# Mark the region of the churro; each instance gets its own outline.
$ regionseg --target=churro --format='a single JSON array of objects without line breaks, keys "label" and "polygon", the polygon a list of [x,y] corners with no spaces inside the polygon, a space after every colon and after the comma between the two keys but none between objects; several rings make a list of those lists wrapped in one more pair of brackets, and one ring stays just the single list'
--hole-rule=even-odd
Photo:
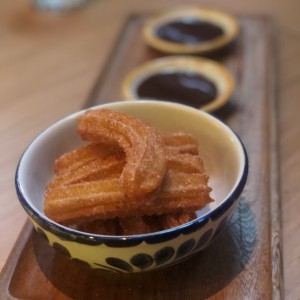
[{"label": "churro", "polygon": [[[66,185],[78,183],[86,181],[92,181],[100,179],[115,178],[120,177],[125,163],[125,158],[122,152],[115,152],[115,154],[104,157],[98,156],[98,149],[94,148],[95,152],[87,147],[83,147],[76,152],[70,152],[70,155],[63,155],[64,157],[60,158],[59,161],[64,161],[64,166],[60,165],[59,168],[56,164],[56,169],[57,175],[52,182],[49,183],[47,187],[48,189],[57,187],[61,185]],[[202,159],[198,156],[187,153],[176,153],[167,149],[166,151],[167,169],[184,173],[204,173],[204,167]],[[73,160],[72,156],[76,156],[77,160]],[[85,163],[81,163],[81,157],[84,162]]]},{"label": "churro", "polygon": [[210,188],[206,185],[207,176],[200,174],[189,174],[172,172],[168,172],[164,179],[161,187],[159,193],[149,196],[142,201],[138,201],[133,198],[127,198],[118,179],[92,181],[58,187],[54,189],[47,189],[45,196],[45,212],[47,216],[57,222],[67,223],[71,223],[77,220],[88,219],[111,219],[117,217],[152,215],[154,214],[159,215],[185,210],[190,211],[195,211],[203,208],[203,206],[212,201],[209,196]]},{"label": "churro", "polygon": [[115,145],[123,149],[126,155],[126,163],[122,172],[121,181],[125,194],[130,197],[140,198],[155,190],[160,184],[164,177],[166,170],[166,166],[165,149],[160,134],[153,128],[136,118],[116,111],[105,109],[100,110],[89,110],[79,118],[79,124],[77,130],[82,139],[98,143],[103,143],[111,145]]},{"label": "churro", "polygon": [[102,159],[106,158],[106,157],[114,154],[118,155],[121,151],[113,147],[108,146],[110,145],[104,145],[92,143],[87,145],[86,145],[65,153],[58,158],[56,160],[54,164],[54,172],[57,174],[63,173],[63,172],[83,166],[88,163],[95,160]]},{"label": "churro", "polygon": [[163,142],[166,147],[169,151],[171,151],[179,153],[188,153],[196,155],[198,154],[198,143],[196,139],[190,134],[183,131],[176,131],[172,132],[168,132],[163,134],[162,136]]},{"label": "churro", "polygon": [[72,227],[82,231],[93,233],[111,235],[128,235],[146,233],[167,229],[189,222],[196,217],[195,211],[199,210],[212,201],[210,195],[211,189],[208,185],[208,177],[205,171],[204,164],[198,153],[198,141],[191,135],[184,132],[174,132],[162,133],[138,119],[122,113],[105,109],[88,111],[78,118],[79,124],[77,130],[82,139],[93,142],[62,155],[55,161],[54,169],[55,175],[53,180],[47,185],[45,193],[44,211],[47,216],[55,221]]},{"label": "churro", "polygon": [[171,228],[176,227],[189,222],[196,218],[196,213],[194,212],[178,212],[180,213],[170,214],[160,216],[160,222],[162,229],[162,230]]},{"label": "churro", "polygon": [[125,164],[124,154],[123,156],[122,153],[118,153],[118,154],[105,157],[106,158],[96,158],[93,160],[89,161],[82,165],[78,166],[80,164],[76,162],[76,167],[73,165],[63,172],[60,171],[53,181],[48,184],[47,189],[52,189],[60,186],[73,184],[82,182],[99,180],[100,179],[106,179],[114,177],[119,177]]},{"label": "churro", "polygon": [[172,170],[179,171],[185,173],[205,173],[204,166],[202,159],[198,156],[187,153],[179,153],[171,151],[166,151],[167,167],[168,170]]},{"label": "churro", "polygon": [[98,220],[100,219],[81,223],[75,225],[74,227],[78,230],[95,234],[110,235],[117,235],[122,234],[120,230],[120,226],[117,219],[103,220]]},{"label": "churro", "polygon": [[94,221],[81,223],[74,225],[75,229],[96,234],[109,235],[130,235],[145,234],[163,230],[168,229],[185,224],[193,220],[197,217],[195,212],[181,212],[173,214],[167,214],[158,216],[154,215],[148,216],[118,218],[106,220],[98,219]]},{"label": "churro", "polygon": [[131,217],[123,218],[119,219],[119,223],[122,231],[122,235],[127,235],[144,234],[153,232],[153,230],[149,224],[145,221],[143,217],[134,216],[136,217]]}]

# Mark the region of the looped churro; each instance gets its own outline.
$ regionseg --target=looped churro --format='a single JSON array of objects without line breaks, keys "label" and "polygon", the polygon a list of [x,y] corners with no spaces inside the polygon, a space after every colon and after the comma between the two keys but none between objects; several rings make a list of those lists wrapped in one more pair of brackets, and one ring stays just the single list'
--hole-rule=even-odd
[{"label": "looped churro", "polygon": [[118,112],[105,109],[88,111],[79,118],[78,132],[82,138],[93,143],[80,147],[61,156],[55,161],[54,169],[56,176],[46,187],[44,212],[50,218],[59,223],[71,226],[79,230],[108,235],[127,235],[145,233],[167,229],[188,222],[196,217],[195,211],[201,209],[212,200],[209,196],[211,189],[208,185],[209,179],[205,171],[204,164],[198,153],[198,141],[188,133],[183,132],[161,133],[134,117]]},{"label": "looped churro", "polygon": [[155,190],[161,183],[166,171],[166,163],[165,152],[161,136],[156,130],[138,119],[133,117],[116,111],[105,109],[99,110],[89,110],[79,118],[79,124],[77,130],[82,139],[98,143],[102,143],[119,146],[125,152],[126,156],[126,162],[121,177],[121,183],[124,189],[125,194],[129,197],[140,198]]}]

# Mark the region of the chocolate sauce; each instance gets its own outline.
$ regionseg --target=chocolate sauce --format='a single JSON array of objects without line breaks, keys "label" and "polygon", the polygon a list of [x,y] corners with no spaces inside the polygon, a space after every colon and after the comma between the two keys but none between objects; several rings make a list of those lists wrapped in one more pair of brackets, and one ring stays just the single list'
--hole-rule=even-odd
[{"label": "chocolate sauce", "polygon": [[159,27],[156,31],[156,35],[160,38],[169,41],[178,43],[189,44],[195,44],[211,40],[221,36],[225,33],[222,28],[212,23],[195,19],[186,18],[180,20],[167,23]]},{"label": "chocolate sauce", "polygon": [[175,102],[189,105],[193,107],[199,108],[199,107],[209,103],[217,97],[217,89],[214,83],[204,76],[196,73],[178,72],[173,73],[158,73],[147,78],[138,86],[137,93],[140,98],[155,99]]}]

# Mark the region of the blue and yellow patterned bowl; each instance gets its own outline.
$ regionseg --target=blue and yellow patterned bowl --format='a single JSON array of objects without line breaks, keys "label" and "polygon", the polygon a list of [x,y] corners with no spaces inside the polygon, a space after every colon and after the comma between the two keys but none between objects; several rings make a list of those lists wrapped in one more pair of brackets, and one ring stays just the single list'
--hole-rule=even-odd
[{"label": "blue and yellow patterned bowl", "polygon": [[217,119],[206,113],[183,105],[168,102],[146,101],[123,101],[97,106],[96,108],[104,107],[117,110],[134,115],[162,130],[182,130],[192,133],[199,141],[199,152],[204,161],[207,173],[210,177],[209,184],[213,189],[211,196],[216,201],[197,213],[198,218],[188,223],[171,229],[149,234],[126,236],[108,236],[84,233],[58,224],[46,217],[43,211],[44,188],[53,175],[53,167],[54,161],[59,155],[76,147],[83,143],[76,133],[76,118],[81,112],[69,116],[56,123],[45,130],[35,138],[25,151],[20,160],[16,173],[16,189],[20,202],[27,213],[35,228],[43,237],[47,239],[50,245],[73,260],[85,262],[93,268],[103,269],[118,272],[141,272],[164,267],[180,261],[208,246],[226,225],[234,211],[239,197],[245,185],[248,171],[247,154],[240,140],[232,130]]}]

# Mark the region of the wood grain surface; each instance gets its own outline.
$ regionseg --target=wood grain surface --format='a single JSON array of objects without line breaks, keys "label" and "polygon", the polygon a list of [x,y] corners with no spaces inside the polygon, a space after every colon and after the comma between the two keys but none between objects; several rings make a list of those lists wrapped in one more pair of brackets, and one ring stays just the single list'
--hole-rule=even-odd
[{"label": "wood grain surface", "polygon": [[[0,155],[1,176],[0,181],[0,238],[0,269],[4,265],[24,223],[26,216],[16,198],[14,187],[14,173],[17,162],[21,154],[30,141],[43,129],[62,117],[79,109],[89,93],[100,71],[104,67],[125,20],[129,14],[156,12],[183,3],[181,0],[151,1],[126,0],[122,1],[112,0],[95,0],[89,5],[79,10],[61,13],[52,13],[33,10],[31,0],[0,1],[0,30],[1,40],[0,63],[0,134],[1,138]],[[183,4],[193,4],[217,8],[240,15],[268,15],[274,19],[278,47],[267,47],[272,55],[278,49],[278,65],[274,74],[278,78],[275,93],[278,98],[278,114],[276,124],[278,128],[279,160],[279,195],[271,195],[277,197],[281,195],[282,239],[284,282],[284,299],[300,300],[300,241],[298,232],[300,224],[300,187],[299,183],[300,171],[300,153],[299,149],[300,123],[299,113],[300,75],[300,23],[299,18],[300,2],[296,0],[281,1],[277,0],[248,0],[244,1],[230,0],[225,1],[215,0],[186,0]],[[278,185],[273,177],[272,184]],[[273,204],[272,209],[278,211]]]},{"label": "wood grain surface", "polygon": [[[276,74],[275,76],[277,56],[274,27],[272,20],[262,17],[248,17],[244,16],[239,19],[241,30],[238,41],[223,51],[208,56],[209,58],[218,61],[227,67],[235,77],[236,83],[236,89],[229,105],[216,113],[217,116],[235,130],[242,138],[249,153],[250,169],[248,184],[250,191],[250,197],[246,196],[247,202],[253,203],[253,213],[257,221],[256,237],[261,236],[262,242],[257,244],[258,253],[264,253],[264,258],[261,258],[252,265],[252,271],[262,275],[257,278],[261,286],[270,286],[273,291],[267,296],[264,289],[263,293],[235,294],[224,294],[223,297],[237,299],[249,296],[259,299],[263,297],[278,299],[282,297],[283,282],[282,277],[280,200],[278,186],[277,115]],[[143,41],[141,30],[144,19],[137,16],[130,19],[125,30],[121,35],[118,43],[105,69],[105,76],[100,75],[88,99],[86,106],[122,99],[122,91],[117,87],[121,87],[124,78],[130,70],[142,63],[162,56],[162,54],[149,48]],[[236,283],[235,290],[241,288],[241,283]],[[241,216],[240,222],[245,221],[245,216]],[[249,238],[253,233],[249,228]],[[260,259],[265,259],[265,265]],[[271,276],[272,283],[268,282]],[[256,286],[255,280],[252,286]],[[246,273],[245,278],[250,275]]]},{"label": "wood grain surface", "polygon": [[[26,226],[18,241],[17,245],[1,276],[0,292],[12,298],[44,299],[45,297],[66,299],[151,299],[280,299],[283,293],[280,244],[281,236],[278,215],[278,198],[272,196],[277,193],[278,187],[272,183],[277,180],[277,170],[276,123],[274,118],[275,106],[274,56],[268,52],[268,47],[273,41],[273,25],[267,17],[240,17],[241,33],[236,43],[220,53],[215,54],[211,58],[219,61],[230,69],[236,80],[237,87],[229,105],[217,113],[218,117],[229,125],[240,135],[248,151],[250,166],[249,179],[237,210],[224,233],[216,242],[204,251],[183,263],[161,271],[125,276],[96,271],[68,260],[58,254],[34,233],[30,225]],[[131,68],[144,61],[161,55],[145,46],[141,34],[141,27],[145,18],[136,16],[129,19],[105,67],[97,81],[85,106],[121,99],[120,90],[122,79]],[[75,280],[86,284],[74,285]],[[251,76],[256,72],[257,76]]]}]

